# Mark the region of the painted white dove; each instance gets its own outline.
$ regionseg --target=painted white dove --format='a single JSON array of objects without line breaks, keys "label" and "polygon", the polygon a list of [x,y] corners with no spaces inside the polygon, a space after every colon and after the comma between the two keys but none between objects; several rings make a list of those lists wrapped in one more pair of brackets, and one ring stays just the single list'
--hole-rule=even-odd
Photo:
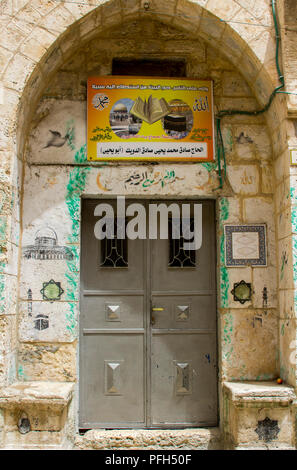
[{"label": "painted white dove", "polygon": [[52,146],[57,147],[62,147],[69,138],[69,134],[68,131],[64,137],[61,136],[60,132],[56,131],[49,130],[49,131],[52,135],[50,139],[44,148],[47,148]]}]

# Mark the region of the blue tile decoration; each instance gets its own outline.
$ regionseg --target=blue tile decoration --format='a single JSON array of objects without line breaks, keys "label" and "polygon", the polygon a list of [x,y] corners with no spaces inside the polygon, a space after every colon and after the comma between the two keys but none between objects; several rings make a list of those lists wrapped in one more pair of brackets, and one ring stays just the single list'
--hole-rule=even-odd
[{"label": "blue tile decoration", "polygon": [[[266,241],[266,224],[255,224],[253,225],[224,225],[225,235],[225,246],[226,254],[225,258],[226,262],[226,266],[230,267],[251,266],[267,266]],[[256,250],[251,246],[247,246],[243,247],[243,251],[250,251],[251,255],[250,257],[245,256],[237,257],[234,255],[233,244],[233,233],[243,233],[241,234],[255,233],[255,231],[258,235],[258,245]],[[257,256],[252,256],[253,250],[257,252]]]}]

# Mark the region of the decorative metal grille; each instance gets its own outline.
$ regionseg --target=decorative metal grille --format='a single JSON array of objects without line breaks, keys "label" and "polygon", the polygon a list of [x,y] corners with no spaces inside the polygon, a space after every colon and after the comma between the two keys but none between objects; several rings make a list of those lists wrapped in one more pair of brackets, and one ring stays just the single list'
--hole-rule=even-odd
[{"label": "decorative metal grille", "polygon": [[[115,220],[114,225],[114,238],[106,238],[101,241],[101,259],[100,266],[103,267],[119,268],[120,267],[128,267],[128,247],[127,238],[122,239],[118,239],[116,235],[117,233],[117,225]],[[125,227],[127,223],[125,219]]]},{"label": "decorative metal grille", "polygon": [[[185,268],[186,267],[196,267],[196,250],[184,250],[184,242],[189,243],[193,241],[193,239],[184,238],[182,232],[182,225],[181,220],[172,222],[172,219],[169,219],[169,261],[168,266],[171,267]],[[188,225],[188,230],[193,232],[194,228],[194,219],[190,217],[190,222]],[[173,231],[179,233],[180,238],[173,238]],[[185,232],[184,235],[189,236]]]}]

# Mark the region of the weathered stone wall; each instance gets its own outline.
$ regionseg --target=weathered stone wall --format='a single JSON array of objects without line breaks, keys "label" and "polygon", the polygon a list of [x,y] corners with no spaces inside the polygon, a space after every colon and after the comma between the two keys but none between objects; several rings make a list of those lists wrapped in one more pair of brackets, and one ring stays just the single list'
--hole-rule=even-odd
[{"label": "weathered stone wall", "polygon": [[[227,159],[227,178],[224,191],[213,190],[219,186],[216,164],[193,164],[123,165],[105,164],[89,167],[70,167],[66,164],[84,163],[86,159],[86,124],[85,119],[86,79],[89,74],[111,73],[111,59],[106,63],[106,57],[126,57],[128,50],[133,58],[141,57],[144,49],[149,50],[150,57],[184,57],[187,62],[187,75],[196,78],[208,76],[214,80],[214,98],[217,109],[228,108],[254,109],[258,105],[248,85],[236,68],[217,51],[200,39],[194,41],[191,36],[155,21],[129,23],[93,39],[60,68],[45,92],[36,111],[28,145],[24,187],[22,248],[23,252],[34,242],[37,231],[49,227],[56,232],[59,245],[69,247],[74,253],[74,260],[39,260],[22,258],[20,289],[20,346],[19,369],[24,380],[53,377],[57,380],[76,380],[74,361],[71,372],[65,365],[64,348],[59,343],[68,343],[69,359],[75,357],[79,305],[79,196],[84,195],[110,197],[117,195],[152,197],[166,196],[218,198],[218,262],[220,303],[219,328],[219,343],[221,347],[221,379],[238,380],[255,380],[274,379],[277,374],[277,305],[275,227],[274,218],[272,153],[269,134],[263,117],[234,117],[224,120],[223,130]],[[228,223],[251,223],[262,222],[267,223],[268,251],[268,268],[225,268],[223,224]],[[231,292],[234,283],[243,280],[253,283],[253,300],[243,305],[234,301]],[[43,301],[42,284],[52,279],[60,283],[63,293],[60,300],[54,303]],[[58,131],[63,137],[68,131],[71,136],[61,147],[51,146],[51,130]],[[149,178],[140,185],[135,187],[129,180],[132,174],[146,172]],[[38,329],[37,315],[45,315],[45,329]],[[265,286],[268,294],[267,304],[263,305],[263,290]],[[45,342],[53,343],[51,347],[45,346]],[[47,363],[46,369],[38,364]],[[32,297],[28,301],[28,291]]]}]

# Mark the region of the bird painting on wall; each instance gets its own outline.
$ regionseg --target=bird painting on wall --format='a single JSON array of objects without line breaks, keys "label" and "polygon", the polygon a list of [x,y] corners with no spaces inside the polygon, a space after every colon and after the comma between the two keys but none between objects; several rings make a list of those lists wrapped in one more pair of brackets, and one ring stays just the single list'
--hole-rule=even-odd
[{"label": "bird painting on wall", "polygon": [[69,138],[69,132],[66,133],[64,137],[62,137],[60,132],[56,131],[49,130],[49,131],[51,134],[51,136],[46,145],[44,148],[52,147],[62,147]]}]

